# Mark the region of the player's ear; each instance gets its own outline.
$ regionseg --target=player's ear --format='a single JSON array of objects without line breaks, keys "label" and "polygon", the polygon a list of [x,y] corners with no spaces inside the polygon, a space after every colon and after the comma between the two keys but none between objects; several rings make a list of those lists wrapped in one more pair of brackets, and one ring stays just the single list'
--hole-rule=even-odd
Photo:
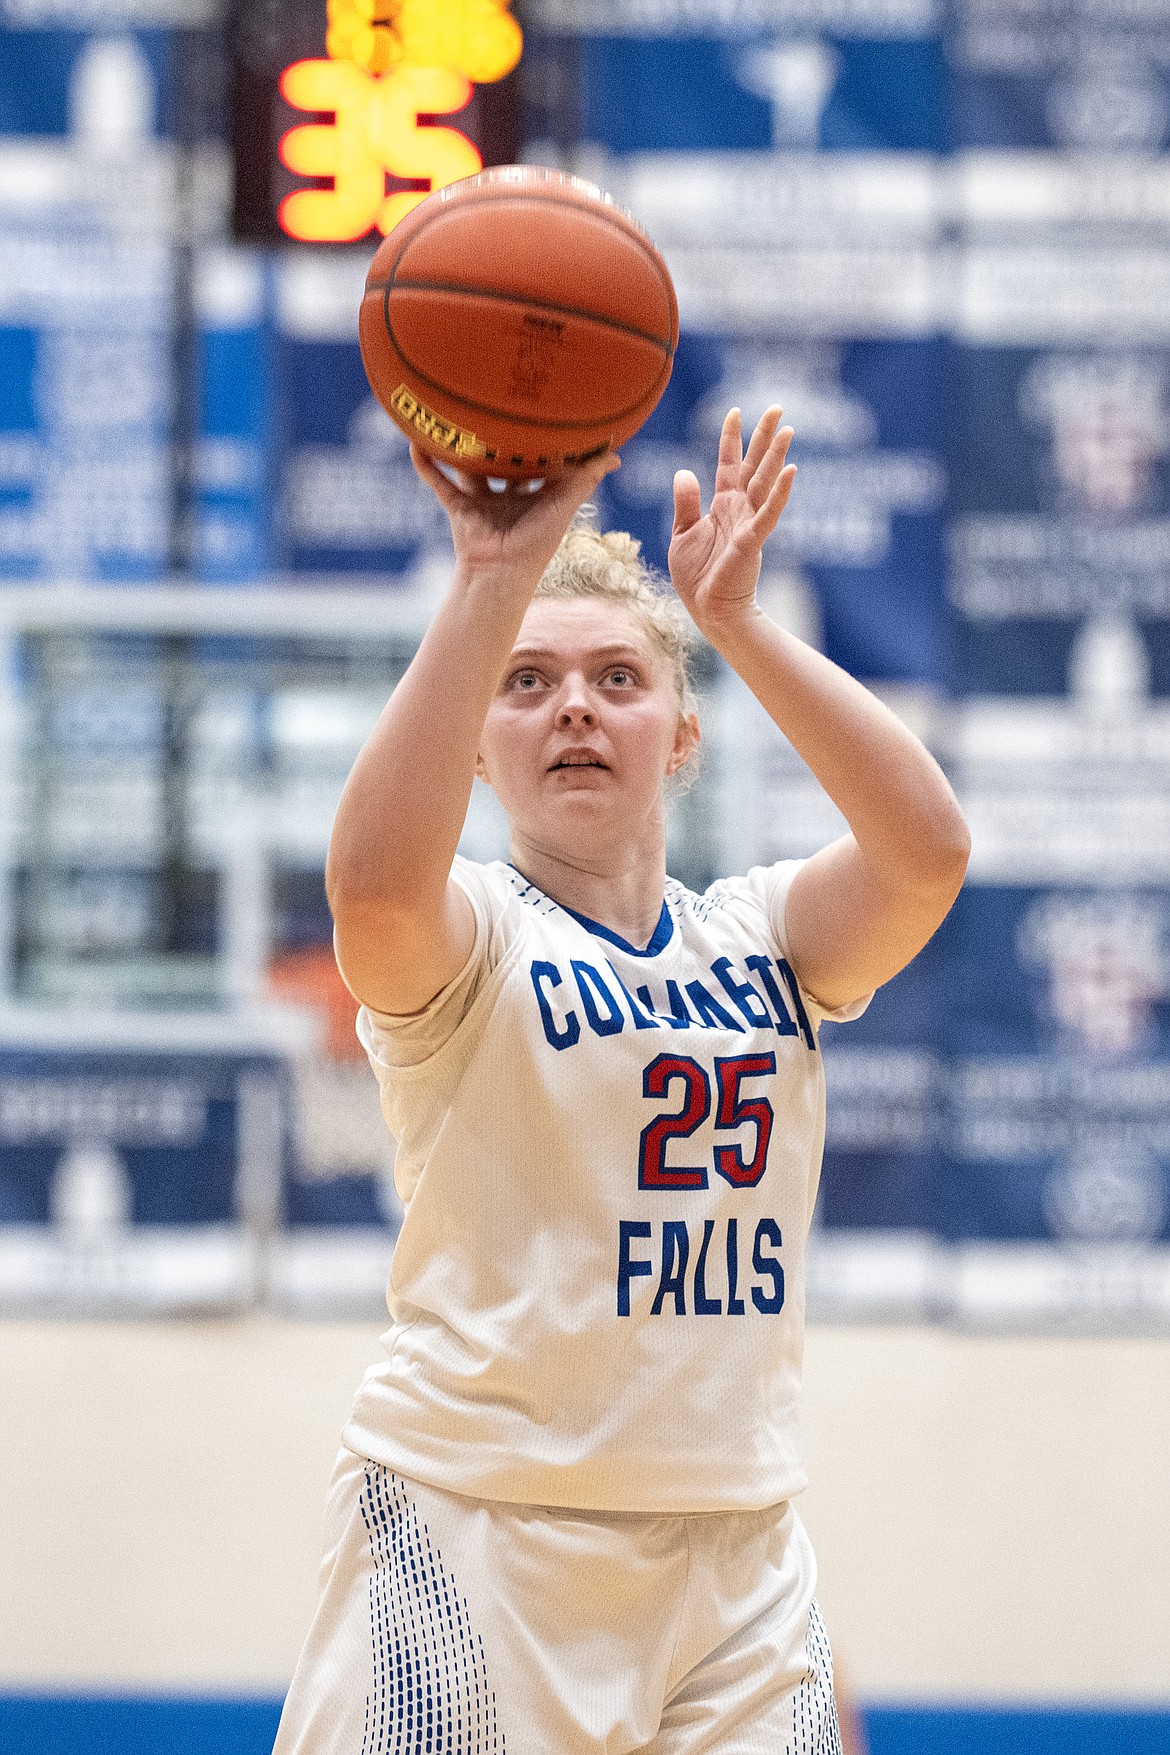
[{"label": "player's ear", "polygon": [[693,712],[679,715],[674,742],[667,764],[666,776],[672,776],[689,763],[698,751],[701,739],[701,730],[697,715]]}]

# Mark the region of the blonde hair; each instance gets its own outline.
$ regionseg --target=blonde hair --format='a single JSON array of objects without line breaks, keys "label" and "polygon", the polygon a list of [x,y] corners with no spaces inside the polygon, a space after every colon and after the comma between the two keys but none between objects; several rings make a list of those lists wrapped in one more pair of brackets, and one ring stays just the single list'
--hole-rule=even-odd
[{"label": "blonde hair", "polygon": [[668,663],[673,674],[681,715],[695,712],[691,659],[694,637],[689,617],[664,580],[641,558],[641,544],[629,534],[616,531],[602,534],[588,520],[588,508],[567,532],[537,586],[535,598],[561,600],[596,597],[625,609],[635,618]]}]

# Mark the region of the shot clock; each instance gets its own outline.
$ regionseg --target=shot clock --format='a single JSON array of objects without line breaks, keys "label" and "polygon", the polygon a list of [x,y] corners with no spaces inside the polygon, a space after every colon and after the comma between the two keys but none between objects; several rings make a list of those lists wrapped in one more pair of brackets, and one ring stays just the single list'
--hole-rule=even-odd
[{"label": "shot clock", "polygon": [[387,234],[425,196],[488,165],[513,160],[519,150],[517,73],[524,37],[508,0],[290,0],[237,0],[229,20],[231,125],[235,165],[234,235],[243,241],[343,244]]}]

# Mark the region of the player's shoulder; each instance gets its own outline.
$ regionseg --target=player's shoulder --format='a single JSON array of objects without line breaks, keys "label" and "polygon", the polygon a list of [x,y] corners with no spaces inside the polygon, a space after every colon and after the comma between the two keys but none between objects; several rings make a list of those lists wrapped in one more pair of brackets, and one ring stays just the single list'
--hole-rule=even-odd
[{"label": "player's shoulder", "polygon": [[742,874],[736,874],[717,879],[702,893],[693,892],[673,879],[668,880],[666,896],[668,907],[679,921],[698,931],[763,933],[782,949],[785,945],[784,914],[789,886],[804,861],[790,860],[767,866],[757,866]]},{"label": "player's shoulder", "polygon": [[523,875],[515,866],[503,860],[480,863],[457,855],[452,866],[452,878],[467,894],[477,915],[489,924],[497,941],[509,943],[526,936],[542,936],[564,916],[560,905]]},{"label": "player's shoulder", "polygon": [[457,854],[452,862],[451,877],[469,896],[473,903],[483,905],[492,913],[498,914],[523,898],[532,888],[515,868],[503,860],[481,862]]},{"label": "player's shoulder", "polygon": [[563,912],[560,905],[507,861],[499,860],[481,864],[457,857],[453,864],[451,876],[470,893],[473,903],[479,902],[496,921],[506,923],[510,937],[530,931],[540,923],[546,926],[552,925]]}]

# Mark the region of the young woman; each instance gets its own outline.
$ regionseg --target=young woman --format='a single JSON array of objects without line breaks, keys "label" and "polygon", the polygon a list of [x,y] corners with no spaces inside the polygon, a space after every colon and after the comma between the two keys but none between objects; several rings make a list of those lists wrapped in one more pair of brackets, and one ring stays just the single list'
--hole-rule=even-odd
[{"label": "young woman", "polygon": [[[746,682],[846,816],[851,832],[812,858],[725,879],[697,897],[665,875],[663,784],[696,754],[678,605],[654,591],[629,539],[566,527],[616,458],[581,466],[533,494],[454,484],[418,454],[414,463],[448,511],[457,556],[451,589],[352,772],[337,815],[326,875],[339,956],[398,1147],[396,1174],[406,1213],[392,1268],[386,1357],[360,1389],[330,1493],[322,1601],[284,1709],[278,1755],[503,1755],[828,1755],[839,1748],[828,1645],[815,1607],[813,1554],[789,1501],[805,1482],[796,1436],[803,1321],[803,1255],[824,1141],[819,1021],[851,1016],[924,945],[951,906],[966,867],[968,833],[944,776],[919,742],[859,684],[770,622],[754,602],[761,551],[792,489],[788,429],[770,408],[743,454],[738,410],[726,417],[709,511],[691,472],[677,474],[670,579],[695,626]],[[481,868],[455,856],[475,773],[495,788],[511,823],[511,861]]]}]

